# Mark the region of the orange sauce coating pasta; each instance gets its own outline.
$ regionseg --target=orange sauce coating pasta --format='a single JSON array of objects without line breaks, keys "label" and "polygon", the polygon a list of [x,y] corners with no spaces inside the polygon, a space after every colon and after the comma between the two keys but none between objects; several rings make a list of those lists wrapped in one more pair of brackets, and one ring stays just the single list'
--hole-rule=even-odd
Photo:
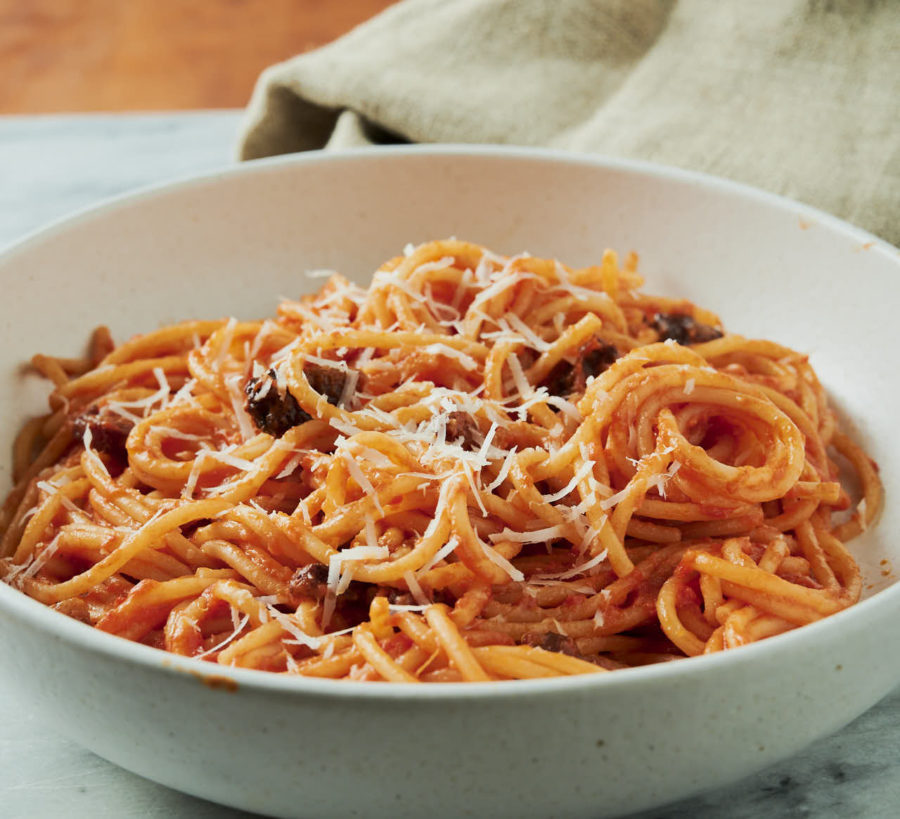
[{"label": "orange sauce coating pasta", "polygon": [[[366,290],[335,274],[317,294],[282,303],[273,319],[197,321],[162,328],[115,347],[105,329],[96,330],[83,360],[35,356],[32,365],[53,382],[49,414],[26,423],[14,447],[15,486],[3,507],[1,570],[7,582],[47,605],[111,634],[212,663],[317,677],[412,682],[517,679],[599,672],[738,647],[815,621],[855,603],[861,592],[860,570],[844,544],[875,520],[883,495],[874,464],[840,429],[807,357],[777,344],[725,333],[717,317],[692,303],[645,295],[633,254],[622,263],[608,250],[597,265],[578,269],[528,255],[505,257],[461,240],[424,243],[381,266]],[[841,481],[836,453],[857,472],[863,495],[855,509]]]}]

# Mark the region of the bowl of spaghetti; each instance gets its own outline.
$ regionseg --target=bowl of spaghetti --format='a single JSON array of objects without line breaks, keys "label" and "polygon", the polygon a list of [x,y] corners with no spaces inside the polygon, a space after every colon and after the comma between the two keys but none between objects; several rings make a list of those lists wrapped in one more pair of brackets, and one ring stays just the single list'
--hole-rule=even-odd
[{"label": "bowl of spaghetti", "polygon": [[896,486],[900,457],[890,445],[897,388],[881,375],[873,351],[890,349],[900,270],[896,250],[824,213],[731,183],[660,167],[533,150],[406,147],[265,160],[123,198],[35,234],[0,258],[8,295],[3,334],[3,480],[0,639],[17,667],[6,670],[60,730],[107,759],[166,785],[232,806],[280,816],[459,814],[459,792],[474,815],[616,815],[656,805],[748,775],[838,729],[890,691],[899,673],[896,513],[883,500]]}]

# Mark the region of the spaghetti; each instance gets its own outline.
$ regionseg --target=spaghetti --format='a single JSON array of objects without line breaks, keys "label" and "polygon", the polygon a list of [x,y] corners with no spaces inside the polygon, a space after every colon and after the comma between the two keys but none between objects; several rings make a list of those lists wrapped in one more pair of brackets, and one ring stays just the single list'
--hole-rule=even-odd
[{"label": "spaghetti", "polygon": [[[690,303],[642,294],[633,253],[622,264],[607,250],[599,265],[578,269],[527,255],[504,257],[467,242],[438,241],[412,248],[381,266],[366,290],[335,274],[318,293],[279,305],[277,317],[261,321],[192,321],[151,332],[114,347],[105,328],[96,331],[84,360],[35,356],[33,366],[54,383],[49,414],[26,423],[14,446],[15,486],[3,507],[1,568],[7,581],[38,601],[106,632],[211,663],[320,677],[413,682],[518,679],[597,672],[734,648],[818,620],[855,603],[861,591],[860,571],[844,544],[874,520],[883,494],[874,465],[840,429],[807,358],[780,345],[724,333],[716,316]],[[855,506],[839,480],[838,457],[858,474],[863,499]]]}]

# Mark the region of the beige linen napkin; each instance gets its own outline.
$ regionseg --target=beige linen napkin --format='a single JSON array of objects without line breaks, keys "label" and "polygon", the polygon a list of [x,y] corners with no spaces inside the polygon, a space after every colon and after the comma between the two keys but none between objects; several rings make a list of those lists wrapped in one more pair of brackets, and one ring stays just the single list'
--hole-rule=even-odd
[{"label": "beige linen napkin", "polygon": [[725,176],[795,198],[840,216],[900,245],[900,2],[896,0],[430,0],[405,0],[328,46],[270,68],[261,75],[249,107],[241,139],[240,156],[245,159],[303,150],[405,140],[420,142],[487,142],[560,147],[655,161]]}]

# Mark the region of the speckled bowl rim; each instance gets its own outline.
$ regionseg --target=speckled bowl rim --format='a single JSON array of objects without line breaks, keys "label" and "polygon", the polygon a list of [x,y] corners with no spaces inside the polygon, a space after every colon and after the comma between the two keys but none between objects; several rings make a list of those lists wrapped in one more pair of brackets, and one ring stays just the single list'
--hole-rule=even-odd
[{"label": "speckled bowl rim", "polygon": [[[233,681],[238,689],[324,700],[466,700],[472,698],[504,698],[550,696],[563,692],[601,691],[622,686],[634,687],[709,673],[723,665],[752,666],[767,657],[793,654],[798,647],[831,643],[843,629],[861,620],[891,611],[900,616],[900,583],[895,583],[847,609],[817,622],[735,650],[612,672],[547,679],[474,683],[433,683],[426,685],[363,681],[336,681],[215,665],[201,660],[182,657],[107,634],[54,611],[4,583],[0,583],[0,608],[41,631],[88,651],[173,675]],[[385,157],[480,158],[595,167],[653,179],[670,180],[759,203],[823,226],[884,256],[900,271],[900,251],[879,238],[821,210],[748,185],[702,173],[649,162],[543,148],[455,144],[368,147],[338,152],[315,151],[260,159],[144,187],[79,210],[31,232],[0,253],[0,266],[5,266],[30,249],[85,222],[101,219],[121,208],[241,175],[253,175],[261,169],[369,161]]]}]

